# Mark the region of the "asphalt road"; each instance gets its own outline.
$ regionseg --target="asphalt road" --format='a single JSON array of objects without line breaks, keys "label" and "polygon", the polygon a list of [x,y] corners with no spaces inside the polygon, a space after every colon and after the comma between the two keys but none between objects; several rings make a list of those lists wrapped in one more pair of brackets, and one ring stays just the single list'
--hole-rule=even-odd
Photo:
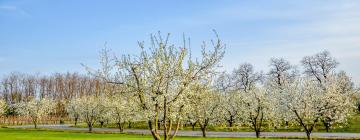
[{"label": "asphalt road", "polygon": [[[312,137],[322,138],[341,139],[360,139],[360,133],[312,133]],[[207,132],[207,136],[210,137],[255,137],[255,133],[253,132]],[[260,137],[306,137],[305,132],[262,132]],[[70,125],[39,125],[38,128],[42,128],[58,130],[63,130],[84,131],[88,131],[88,129],[86,128],[78,128],[70,127]],[[177,136],[202,136],[202,135],[201,131],[179,131]],[[150,134],[149,130],[127,129],[129,130],[125,130],[125,132],[135,134]],[[95,132],[119,132],[119,130],[118,129],[110,128],[93,128],[94,133]],[[13,126],[10,128],[31,128],[35,127],[31,125],[28,125],[24,126]]]}]

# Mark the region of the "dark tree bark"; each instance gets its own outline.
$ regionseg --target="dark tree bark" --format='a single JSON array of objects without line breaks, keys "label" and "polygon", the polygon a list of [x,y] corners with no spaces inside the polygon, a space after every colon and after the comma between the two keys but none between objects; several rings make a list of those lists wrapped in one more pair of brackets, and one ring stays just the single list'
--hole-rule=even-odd
[{"label": "dark tree bark", "polygon": [[331,123],[330,124],[331,120],[329,119],[324,119],[326,120],[322,120],[322,122],[326,130],[326,132],[329,132],[330,131]]},{"label": "dark tree bark", "polygon": [[100,128],[103,128],[104,124],[104,121],[100,121]]},{"label": "dark tree bark", "polygon": [[197,123],[196,121],[195,123],[191,123],[192,129],[192,131],[195,131],[195,127]]},{"label": "dark tree bark", "polygon": [[77,126],[78,120],[77,116],[74,121],[75,121],[74,124],[76,126]]},{"label": "dark tree bark", "polygon": [[117,123],[119,130],[121,133],[124,132],[124,123],[119,123],[121,122]]},{"label": "dark tree bark", "polygon": [[234,121],[234,117],[232,116],[231,115],[228,121],[229,125],[229,127],[233,127]]},{"label": "dark tree bark", "polygon": [[317,121],[318,123],[319,118],[315,118],[311,124],[305,124],[303,120],[300,116],[296,110],[293,110],[293,111],[297,117],[297,120],[305,130],[307,137],[308,140],[312,139],[311,138],[311,134],[313,130],[316,125]]},{"label": "dark tree bark", "polygon": [[157,124],[158,130],[161,130],[161,121],[158,121],[158,126]]},{"label": "dark tree bark", "polygon": [[90,133],[92,133],[93,127],[93,125],[88,123],[88,128]]},{"label": "dark tree bark", "polygon": [[202,135],[203,137],[207,137],[206,134],[206,126],[201,126],[200,129],[201,127]]},{"label": "dark tree bark", "polygon": [[208,125],[209,121],[209,119],[205,119],[203,123],[199,122],[200,128],[202,132],[203,137],[206,137],[206,129]]},{"label": "dark tree bark", "polygon": [[132,127],[132,122],[130,120],[128,123],[128,128],[131,129]]},{"label": "dark tree bark", "polygon": [[258,130],[256,130],[256,137],[259,138],[260,136],[260,131]]}]

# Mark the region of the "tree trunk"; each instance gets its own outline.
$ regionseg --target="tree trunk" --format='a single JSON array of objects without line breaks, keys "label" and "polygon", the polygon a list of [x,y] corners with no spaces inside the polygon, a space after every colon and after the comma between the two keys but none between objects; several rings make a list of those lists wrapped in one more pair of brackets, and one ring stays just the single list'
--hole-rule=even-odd
[{"label": "tree trunk", "polygon": [[78,118],[75,118],[74,122],[75,120],[74,125],[77,126],[78,120]]},{"label": "tree trunk", "polygon": [[233,116],[230,116],[230,117],[229,121],[228,119],[229,127],[233,127],[233,123],[234,121]]},{"label": "tree trunk", "polygon": [[259,138],[260,136],[260,130],[256,130],[256,138]]},{"label": "tree trunk", "polygon": [[190,124],[192,128],[192,131],[195,131],[195,127],[197,123],[197,121],[193,123],[190,121]]},{"label": "tree trunk", "polygon": [[105,121],[101,121],[100,124],[100,128],[103,128],[104,122]]},{"label": "tree trunk", "polygon": [[206,137],[206,126],[202,126],[200,127],[201,129],[203,138],[204,137]]},{"label": "tree trunk", "polygon": [[311,132],[306,132],[307,138],[309,140],[311,139]]},{"label": "tree trunk", "polygon": [[194,124],[191,124],[192,128],[192,131],[196,131],[195,130],[196,123],[192,123]]},{"label": "tree trunk", "polygon": [[152,131],[151,132],[154,140],[161,140],[160,136]]},{"label": "tree trunk", "polygon": [[90,133],[92,133],[93,126],[90,124],[88,124],[88,128]]},{"label": "tree trunk", "polygon": [[34,128],[37,129],[38,118],[37,120],[37,118],[33,118],[33,121],[32,119],[34,126]]},{"label": "tree trunk", "polygon": [[130,120],[128,123],[128,128],[131,129],[132,127],[132,122]]},{"label": "tree trunk", "polygon": [[330,123],[327,121],[329,120],[324,120],[322,121],[324,126],[326,130],[326,132],[329,132],[331,124],[330,126]]},{"label": "tree trunk", "polygon": [[155,131],[153,128],[152,122],[149,120],[148,123],[149,129],[154,139],[155,140],[161,140],[161,139],[160,135],[156,132]]},{"label": "tree trunk", "polygon": [[123,127],[124,126],[120,123],[117,123],[118,127],[120,131],[121,134],[124,130]]},{"label": "tree trunk", "polygon": [[330,128],[330,126],[329,125],[325,125],[326,131],[327,132],[329,132]]}]

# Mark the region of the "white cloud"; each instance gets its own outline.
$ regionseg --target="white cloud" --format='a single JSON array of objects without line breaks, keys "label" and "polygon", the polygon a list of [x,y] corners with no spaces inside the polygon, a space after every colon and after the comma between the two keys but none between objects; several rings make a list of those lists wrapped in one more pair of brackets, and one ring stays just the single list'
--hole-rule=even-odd
[{"label": "white cloud", "polygon": [[31,15],[23,9],[19,7],[10,5],[0,5],[0,14],[14,14],[25,17],[31,17]]}]

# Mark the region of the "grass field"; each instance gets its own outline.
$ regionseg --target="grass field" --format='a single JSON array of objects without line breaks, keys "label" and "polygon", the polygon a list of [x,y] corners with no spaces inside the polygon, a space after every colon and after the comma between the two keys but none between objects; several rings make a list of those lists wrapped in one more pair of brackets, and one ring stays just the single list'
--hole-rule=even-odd
[{"label": "grass field", "polygon": [[[42,130],[18,129],[0,128],[0,140],[101,140],[152,140],[151,136],[136,135],[122,134],[97,134],[80,132],[64,131],[58,131]],[[206,138],[206,140],[219,140],[217,139],[224,140],[255,140],[255,138]],[[205,140],[205,138],[191,137],[177,137],[176,140]],[[266,140],[280,140],[278,139],[263,139]]]},{"label": "grass field", "polygon": [[[360,114],[357,114],[350,118],[349,118],[347,126],[337,127],[330,129],[330,132],[343,133],[360,133]],[[210,125],[207,129],[208,131],[225,132],[253,132],[253,130],[248,127],[236,127],[232,128],[226,127],[221,127],[217,126],[215,127]],[[275,130],[272,128],[264,130],[264,132],[274,132],[272,131],[281,132],[298,132],[303,131],[301,126],[290,126],[288,129],[282,128]],[[133,123],[132,129],[148,129],[147,123],[143,122],[141,123]],[[322,123],[319,123],[316,127],[313,132],[326,132],[325,128],[323,127]],[[77,126],[75,127],[83,128],[87,128],[87,126],[85,123],[81,123]],[[106,125],[103,127],[112,128],[116,128],[117,126],[113,124],[108,124],[110,125]],[[189,126],[181,128],[181,130],[187,130],[191,131],[191,126]],[[199,126],[196,126],[194,130],[201,131]],[[95,127],[100,128],[99,123],[95,124]]]},{"label": "grass field", "polygon": [[[31,129],[20,129],[0,128],[0,140],[101,140],[152,140],[152,137],[147,135],[145,136],[141,135],[119,134],[98,134],[81,132],[69,131],[42,130],[41,129],[37,130]],[[357,115],[349,120],[349,124],[347,127],[341,128],[332,129],[331,132],[360,132],[360,115]],[[218,140],[216,139],[225,140],[255,140],[255,138],[206,138],[206,140]],[[215,131],[252,131],[249,129],[231,130],[224,128],[214,128],[210,127],[210,130]],[[195,137],[177,137],[176,140],[205,140],[205,138]],[[291,128],[287,130],[278,130],[281,131],[299,131],[299,128]],[[317,132],[323,132],[324,130],[318,128]],[[186,131],[191,128],[185,128]],[[265,139],[268,140],[273,140],[271,139]],[[278,139],[272,139],[275,140],[280,140]]]}]

